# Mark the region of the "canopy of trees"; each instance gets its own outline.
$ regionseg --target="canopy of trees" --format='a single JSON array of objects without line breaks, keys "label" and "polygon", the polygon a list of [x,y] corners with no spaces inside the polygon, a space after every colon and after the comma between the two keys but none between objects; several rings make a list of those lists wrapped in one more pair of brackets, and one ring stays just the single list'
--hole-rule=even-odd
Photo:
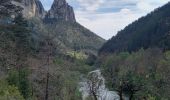
[{"label": "canopy of trees", "polygon": [[100,64],[103,69],[103,74],[104,74],[107,81],[107,86],[111,88],[110,89],[118,91],[118,92],[121,98],[123,94],[124,95],[128,95],[129,99],[132,100],[169,100],[170,98],[170,72],[169,74],[170,68],[170,51],[164,52],[164,53],[159,49],[150,49],[144,50],[142,49],[137,52],[130,53],[124,52],[118,54],[114,53],[104,57],[100,57],[101,64],[100,62]]},{"label": "canopy of trees", "polygon": [[162,7],[157,9],[146,16],[141,18],[138,20],[129,25],[123,30],[119,32],[118,33],[116,36],[111,39],[106,43],[105,43],[103,47],[101,48],[100,53],[113,52],[130,51],[128,52],[137,51],[142,48],[146,49],[152,47],[157,47],[161,48],[165,50],[169,50],[170,48],[170,15],[169,11],[170,7],[170,2]]}]

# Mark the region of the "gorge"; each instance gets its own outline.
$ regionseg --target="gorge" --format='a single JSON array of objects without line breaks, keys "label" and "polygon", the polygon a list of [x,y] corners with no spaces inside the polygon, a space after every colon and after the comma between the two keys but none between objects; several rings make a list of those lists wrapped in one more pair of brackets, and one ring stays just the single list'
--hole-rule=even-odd
[{"label": "gorge", "polygon": [[[0,100],[169,100],[170,98],[170,20],[170,2],[161,7],[156,9],[147,15],[130,24],[109,40],[107,41],[97,35],[77,22],[75,16],[73,8],[68,4],[66,0],[54,0],[54,1],[51,7],[48,11],[45,10],[40,0],[0,0]],[[91,3],[96,1],[90,1],[86,3]]]}]

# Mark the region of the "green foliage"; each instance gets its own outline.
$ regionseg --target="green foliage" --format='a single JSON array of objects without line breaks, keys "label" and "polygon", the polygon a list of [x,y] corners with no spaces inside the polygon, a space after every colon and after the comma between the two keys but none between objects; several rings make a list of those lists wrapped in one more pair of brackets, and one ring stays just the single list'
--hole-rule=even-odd
[{"label": "green foliage", "polygon": [[92,66],[96,63],[97,57],[96,55],[90,54],[89,54],[88,58],[86,60],[86,64],[90,66]]},{"label": "green foliage", "polygon": [[24,54],[28,53],[30,51],[31,47],[30,45],[31,35],[30,31],[28,27],[28,22],[24,19],[22,15],[18,15],[14,20],[13,23],[14,23],[13,27],[11,31],[14,33],[15,38],[14,42],[15,40],[17,49],[22,49],[23,53]]},{"label": "green foliage", "polygon": [[[7,80],[12,89],[15,87],[17,87],[17,91],[19,91],[23,97],[28,99],[30,96],[30,84],[28,78],[28,68],[27,70],[25,66],[27,66],[25,62],[26,62],[27,56],[31,53],[31,49],[30,42],[31,36],[30,31],[28,27],[28,22],[21,16],[23,15],[20,15],[14,18],[13,22],[12,22],[7,25],[0,25],[0,32],[2,33],[0,39],[0,60],[0,64],[3,65],[3,70],[1,70],[5,72],[5,74],[8,74]],[[23,100],[21,99],[16,99],[17,100]],[[2,62],[4,63],[1,64],[1,61]],[[16,100],[14,99],[12,99],[12,100]],[[18,70],[15,70],[16,69]]]},{"label": "green foliage", "polygon": [[86,59],[76,59],[69,56],[70,57],[66,56],[66,58],[64,57],[56,57],[54,61],[54,62],[56,65],[57,67],[58,65],[61,70],[67,70],[65,69],[72,71],[78,72],[84,74],[86,74],[93,69],[93,67],[86,64]]},{"label": "green foliage", "polygon": [[79,83],[78,79],[77,75],[79,75],[73,72],[68,72],[67,75],[63,75],[64,77],[63,76],[64,80],[64,83],[63,81],[64,86],[63,91],[66,99],[67,98],[69,98],[64,100],[70,100],[68,99],[73,100],[79,100],[81,97],[81,95],[78,89],[78,81]]},{"label": "green foliage", "polygon": [[[21,16],[23,15],[20,15],[14,19],[13,23],[11,23],[8,25],[0,25],[0,32],[2,33],[0,39],[0,46],[1,50],[5,51],[7,52],[4,52],[5,57],[9,57],[6,55],[10,55],[10,52],[13,56],[17,56],[16,60],[17,59],[22,59],[26,58],[28,54],[32,53],[33,50],[32,49],[33,45],[32,47],[31,41],[34,40],[30,32],[30,30],[28,26],[28,22]],[[4,58],[7,59],[11,59],[9,58]]]},{"label": "green foliage", "polygon": [[[72,71],[68,71],[64,70],[66,71],[61,71],[57,73],[55,80],[51,80],[50,83],[50,87],[52,87],[56,89],[56,90],[51,89],[50,91],[49,89],[50,92],[51,97],[54,97],[54,95],[51,95],[51,94],[55,94],[55,95],[56,100],[80,100],[81,98],[81,94],[78,89],[79,75],[79,73],[77,72]],[[68,74],[65,74],[66,73]]]},{"label": "green foliage", "polygon": [[13,85],[8,85],[8,83],[4,80],[1,79],[0,82],[0,100],[24,100],[23,96],[21,95],[18,89],[18,88]]},{"label": "green foliage", "polygon": [[[13,85],[17,87],[24,97],[25,98],[29,97],[30,95],[29,83],[28,76],[28,69],[25,69],[26,64],[25,63],[27,55],[31,52],[30,45],[30,38],[31,36],[29,31],[27,21],[21,16],[23,15],[20,15],[14,19],[13,24],[6,26],[2,26],[5,27],[0,30],[5,34],[1,35],[4,37],[1,39],[3,42],[3,46],[0,46],[2,50],[8,51],[3,53],[6,55],[4,59],[5,59],[5,65],[3,65],[10,68],[8,69],[18,68],[18,70],[10,70],[8,74],[9,74],[7,79],[10,85]],[[12,55],[14,56],[9,56],[8,58],[8,55]],[[9,59],[11,60],[6,60]]]},{"label": "green foliage", "polygon": [[9,84],[12,85],[19,86],[19,75],[18,71],[14,70],[10,70],[8,74],[8,78],[7,79]]},{"label": "green foliage", "polygon": [[100,60],[101,62],[101,66],[103,69],[103,73],[106,79],[107,85],[107,86],[113,90],[116,90],[120,92],[120,90],[124,92],[123,93],[127,95],[132,96],[133,99],[140,99],[145,98],[148,100],[166,100],[170,99],[169,92],[170,94],[170,87],[169,89],[170,80],[168,76],[170,75],[169,73],[170,69],[170,61],[169,57],[170,55],[169,51],[168,51],[164,53],[160,51],[162,50],[156,49],[150,49],[144,50],[142,49],[137,52],[134,52],[130,54],[126,53],[122,53],[109,55],[104,57],[101,56]]},{"label": "green foliage", "polygon": [[71,56],[71,57],[82,60],[87,59],[87,54],[86,56],[83,52],[79,52],[73,51],[72,52],[68,52],[67,55]]},{"label": "green foliage", "polygon": [[81,76],[88,73],[88,72],[92,70],[92,67],[85,64],[85,59],[73,59],[72,57],[63,55],[59,57],[57,56],[53,62],[54,64],[54,66],[50,66],[50,74],[52,74],[49,79],[50,80],[49,84],[50,88],[49,90],[50,98],[55,98],[57,100],[81,100],[81,93],[79,92],[79,88],[80,76]]},{"label": "green foliage", "polygon": [[148,95],[148,100],[156,100],[156,98],[150,95]]},{"label": "green foliage", "polygon": [[28,77],[28,69],[21,69],[19,72],[19,87],[18,85],[19,89],[24,97],[25,98],[29,98],[30,96],[31,91],[30,87],[30,83]]},{"label": "green foliage", "polygon": [[16,86],[17,88],[18,86],[19,91],[20,91],[24,98],[29,98],[30,96],[31,91],[30,87],[30,83],[28,79],[28,73],[29,75],[28,70],[29,69],[20,69],[19,71],[15,70],[12,70],[10,71],[7,79],[9,84],[12,85]]}]

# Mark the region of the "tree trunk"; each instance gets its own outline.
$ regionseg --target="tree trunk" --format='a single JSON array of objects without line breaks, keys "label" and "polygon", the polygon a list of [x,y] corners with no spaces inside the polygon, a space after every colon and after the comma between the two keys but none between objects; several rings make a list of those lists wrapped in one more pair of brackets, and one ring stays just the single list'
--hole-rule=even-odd
[{"label": "tree trunk", "polygon": [[134,92],[132,92],[129,98],[129,100],[132,100],[133,98]]},{"label": "tree trunk", "polygon": [[48,100],[48,94],[49,96],[48,90],[49,78],[49,73],[47,73],[47,77],[46,84],[46,89],[45,100]]},{"label": "tree trunk", "polygon": [[123,100],[123,91],[121,86],[119,93],[120,100]]},{"label": "tree trunk", "polygon": [[93,91],[93,94],[94,100],[98,100],[96,95]]}]

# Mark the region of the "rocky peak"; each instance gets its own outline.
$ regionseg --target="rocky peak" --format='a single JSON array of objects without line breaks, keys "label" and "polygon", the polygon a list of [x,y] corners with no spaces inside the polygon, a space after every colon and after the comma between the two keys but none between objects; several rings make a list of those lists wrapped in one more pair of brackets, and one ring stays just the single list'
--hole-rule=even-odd
[{"label": "rocky peak", "polygon": [[73,22],[76,22],[74,13],[73,8],[69,5],[68,4],[66,1],[67,0],[54,0],[54,1],[51,8],[48,12],[46,16],[46,19],[49,20],[61,20]]},{"label": "rocky peak", "polygon": [[[41,2],[39,1],[41,0],[1,0],[0,3],[1,6],[3,4],[1,3],[8,1],[12,3],[12,4],[17,6],[23,8],[22,12],[24,17],[29,19],[30,18],[35,17],[43,19],[48,22],[49,21],[55,22],[56,21],[63,21],[76,22],[76,21],[73,9],[66,1],[67,0],[54,0],[53,5],[52,3],[51,9],[47,12],[45,11],[43,6]],[[1,8],[0,10],[1,12]]]}]

